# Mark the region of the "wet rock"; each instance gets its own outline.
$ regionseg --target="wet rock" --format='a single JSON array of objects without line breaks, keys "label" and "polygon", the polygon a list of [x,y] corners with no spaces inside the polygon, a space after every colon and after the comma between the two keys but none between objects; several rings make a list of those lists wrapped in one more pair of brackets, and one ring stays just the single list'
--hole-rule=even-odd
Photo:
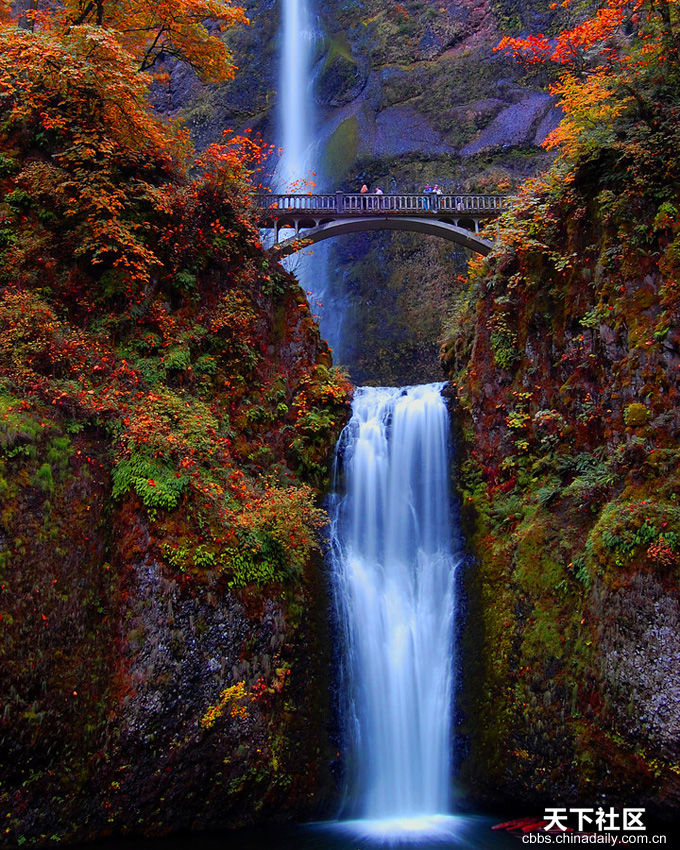
[{"label": "wet rock", "polygon": [[406,153],[420,152],[434,154],[453,152],[453,148],[448,145],[442,135],[432,125],[429,120],[409,106],[393,106],[382,111],[376,117],[376,135],[374,145],[374,156],[396,156]]},{"label": "wet rock", "polygon": [[610,592],[603,598],[603,610],[607,612],[607,625],[602,631],[601,652],[605,689],[623,728],[632,723],[648,745],[663,753],[666,758],[677,760],[680,756],[680,645],[680,602],[667,594],[659,581],[652,576],[637,574],[628,586]]},{"label": "wet rock", "polygon": [[470,157],[484,150],[504,146],[517,146],[537,143],[537,139],[542,135],[541,142],[552,126],[556,126],[556,115],[550,95],[537,92],[525,96],[516,103],[511,104],[501,111],[492,121],[474,140],[463,147],[460,152],[463,157]]}]

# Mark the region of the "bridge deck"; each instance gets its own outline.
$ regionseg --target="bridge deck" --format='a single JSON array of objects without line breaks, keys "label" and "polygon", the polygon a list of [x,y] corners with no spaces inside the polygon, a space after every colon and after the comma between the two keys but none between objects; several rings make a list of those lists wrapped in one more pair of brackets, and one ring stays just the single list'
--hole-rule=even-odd
[{"label": "bridge deck", "polygon": [[325,194],[255,194],[256,205],[261,211],[263,220],[270,221],[285,216],[369,216],[382,213],[395,215],[433,217],[448,215],[459,217],[466,215],[477,219],[497,216],[510,207],[510,198],[504,195],[464,194],[456,195],[431,193],[409,194],[395,194],[347,193],[338,192]]}]

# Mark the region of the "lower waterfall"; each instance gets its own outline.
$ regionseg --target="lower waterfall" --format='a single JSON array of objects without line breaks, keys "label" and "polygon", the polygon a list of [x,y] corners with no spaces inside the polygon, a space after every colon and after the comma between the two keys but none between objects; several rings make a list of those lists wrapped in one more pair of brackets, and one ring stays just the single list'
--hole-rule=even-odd
[{"label": "lower waterfall", "polygon": [[453,659],[454,573],[460,558],[459,535],[453,526],[450,498],[450,448],[449,415],[441,392],[443,383],[403,388],[361,387],[355,391],[352,417],[339,442],[336,461],[336,490],[330,502],[332,579],[343,653],[343,716],[351,817],[407,829],[450,812],[451,736],[454,663]]}]

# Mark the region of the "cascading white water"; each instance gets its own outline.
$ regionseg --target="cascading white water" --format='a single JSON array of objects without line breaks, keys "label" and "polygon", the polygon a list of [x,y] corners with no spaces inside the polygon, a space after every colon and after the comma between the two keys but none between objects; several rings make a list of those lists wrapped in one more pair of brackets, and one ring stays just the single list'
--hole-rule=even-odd
[{"label": "cascading white water", "polygon": [[311,72],[312,50],[316,35],[311,26],[307,0],[281,0],[282,14],[282,47],[279,74],[279,107],[283,151],[277,172],[279,191],[301,191],[305,189],[305,182],[311,179],[315,124],[313,110],[313,100],[308,93]]},{"label": "cascading white water", "polygon": [[454,570],[460,557],[457,534],[453,533],[448,481],[450,472],[448,412],[441,394],[442,383],[406,388],[357,388],[353,403],[353,415],[339,443],[337,464],[345,486],[331,500],[331,545],[334,590],[345,647],[346,733],[356,815],[367,820],[401,820],[427,817],[449,811],[451,712],[453,679],[452,638],[454,606]]}]

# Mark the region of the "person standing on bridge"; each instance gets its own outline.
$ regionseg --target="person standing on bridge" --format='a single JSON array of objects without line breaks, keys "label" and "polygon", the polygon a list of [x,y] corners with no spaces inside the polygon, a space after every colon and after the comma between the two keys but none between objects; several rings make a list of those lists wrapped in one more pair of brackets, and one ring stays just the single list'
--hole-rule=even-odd
[{"label": "person standing on bridge", "polygon": [[361,186],[360,193],[364,196],[361,200],[361,208],[366,211],[367,208],[367,198],[365,197],[368,193],[368,187],[365,183]]},{"label": "person standing on bridge", "polygon": [[[429,195],[429,194],[433,193],[433,188],[428,182],[423,190],[423,194]],[[423,210],[429,210],[430,206],[429,202],[429,198],[423,198]]]},{"label": "person standing on bridge", "polygon": [[[435,212],[439,210],[439,197],[434,197],[432,200],[432,208]],[[440,187],[436,184],[435,184],[432,191],[435,196],[438,196],[442,195],[442,191]]]}]

